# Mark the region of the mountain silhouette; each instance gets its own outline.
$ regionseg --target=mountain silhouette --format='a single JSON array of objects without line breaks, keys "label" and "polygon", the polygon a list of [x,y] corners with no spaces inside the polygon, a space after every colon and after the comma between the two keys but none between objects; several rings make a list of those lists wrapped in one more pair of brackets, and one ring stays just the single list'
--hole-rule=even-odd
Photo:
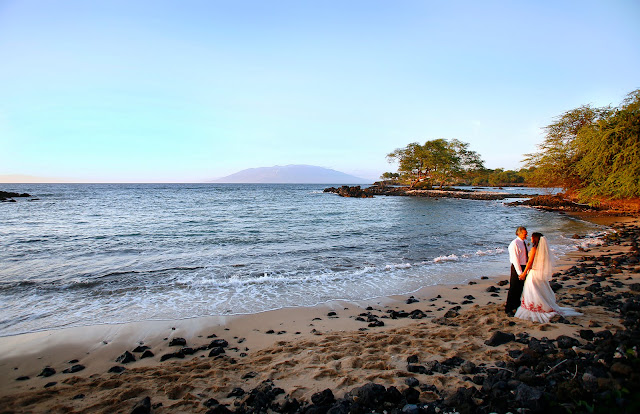
[{"label": "mountain silhouette", "polygon": [[288,165],[286,166],[280,166],[253,168],[243,170],[225,177],[220,178],[210,181],[216,183],[275,183],[308,184],[370,184],[371,181],[334,170],[316,166],[306,165]]}]

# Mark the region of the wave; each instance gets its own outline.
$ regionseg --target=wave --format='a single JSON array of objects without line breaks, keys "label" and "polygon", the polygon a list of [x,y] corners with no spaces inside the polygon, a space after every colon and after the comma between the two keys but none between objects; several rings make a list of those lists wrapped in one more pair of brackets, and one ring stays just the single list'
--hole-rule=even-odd
[{"label": "wave", "polygon": [[412,264],[408,263],[402,263],[398,264],[389,264],[384,267],[386,269],[384,270],[402,269],[411,268],[412,266]]},{"label": "wave", "polygon": [[454,254],[451,254],[447,256],[439,256],[433,259],[433,262],[436,263],[448,261],[455,261],[459,260],[459,257],[458,256]]}]

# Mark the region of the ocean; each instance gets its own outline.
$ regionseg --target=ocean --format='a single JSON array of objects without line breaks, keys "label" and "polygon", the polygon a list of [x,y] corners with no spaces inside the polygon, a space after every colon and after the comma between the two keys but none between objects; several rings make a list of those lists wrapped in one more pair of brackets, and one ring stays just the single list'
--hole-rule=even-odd
[{"label": "ocean", "polygon": [[[334,300],[358,301],[399,294],[409,294],[428,285],[461,283],[484,276],[506,278],[509,272],[507,247],[519,225],[544,233],[558,256],[596,239],[572,239],[574,233],[596,236],[606,228],[563,215],[526,208],[505,206],[503,201],[486,201],[382,196],[369,199],[344,198],[321,191],[330,185],[220,184],[4,184],[3,191],[27,192],[39,200],[19,199],[17,203],[0,203],[0,336],[77,326],[152,320],[169,320],[214,315],[250,314],[278,308],[315,305]],[[544,190],[511,188],[503,191],[530,193]]]}]

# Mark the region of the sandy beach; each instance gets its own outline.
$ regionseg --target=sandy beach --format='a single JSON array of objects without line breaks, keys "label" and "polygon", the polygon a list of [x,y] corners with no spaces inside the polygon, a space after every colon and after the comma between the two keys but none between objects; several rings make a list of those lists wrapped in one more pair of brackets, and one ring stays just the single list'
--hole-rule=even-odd
[{"label": "sandy beach", "polygon": [[[508,288],[508,262],[503,275],[471,275],[469,284],[427,287],[411,295],[358,302],[332,302],[312,308],[288,308],[259,314],[72,328],[0,338],[0,413],[79,412],[152,412],[156,413],[193,412],[354,412],[354,403],[366,407],[363,397],[355,398],[353,390],[371,383],[382,385],[389,396],[394,388],[399,395],[397,404],[385,399],[388,408],[418,413],[447,407],[463,412],[490,412],[495,403],[488,397],[493,391],[490,378],[510,371],[504,383],[517,399],[523,386],[537,390],[539,380],[561,372],[576,382],[591,379],[568,361],[598,352],[598,340],[625,330],[624,319],[612,304],[638,300],[640,277],[637,243],[639,220],[627,218],[607,219],[624,237],[615,232],[599,246],[560,257],[555,283],[557,302],[581,311],[584,315],[540,324],[510,318],[502,312]],[[595,379],[595,392],[633,387],[637,380],[625,367],[637,365],[636,361],[608,362],[601,354],[606,375]],[[533,395],[507,407],[532,412],[546,408]],[[544,352],[530,353],[534,342],[561,359],[557,369]],[[521,371],[524,366],[537,380],[526,381]],[[268,401],[259,407],[255,395],[268,395]],[[530,361],[518,365],[524,354]],[[624,367],[611,368],[621,362]]]}]

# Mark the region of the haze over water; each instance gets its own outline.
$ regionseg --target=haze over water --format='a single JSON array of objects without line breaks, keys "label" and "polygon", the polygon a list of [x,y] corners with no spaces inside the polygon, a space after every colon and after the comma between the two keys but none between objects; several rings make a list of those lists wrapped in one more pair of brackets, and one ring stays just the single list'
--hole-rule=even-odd
[{"label": "haze over water", "polygon": [[[0,264],[0,336],[81,325],[250,313],[291,306],[309,306],[335,299],[360,300],[396,294],[407,294],[427,285],[460,283],[483,276],[507,278],[508,270],[507,244],[513,239],[515,227],[522,225],[545,234],[558,255],[586,241],[571,239],[572,234],[602,232],[601,227],[558,214],[505,206],[502,201],[384,197],[369,199],[348,199],[321,192],[327,185],[171,184],[21,184],[6,189],[30,193],[40,200],[0,204]],[[530,193],[537,189],[506,189]]]}]

